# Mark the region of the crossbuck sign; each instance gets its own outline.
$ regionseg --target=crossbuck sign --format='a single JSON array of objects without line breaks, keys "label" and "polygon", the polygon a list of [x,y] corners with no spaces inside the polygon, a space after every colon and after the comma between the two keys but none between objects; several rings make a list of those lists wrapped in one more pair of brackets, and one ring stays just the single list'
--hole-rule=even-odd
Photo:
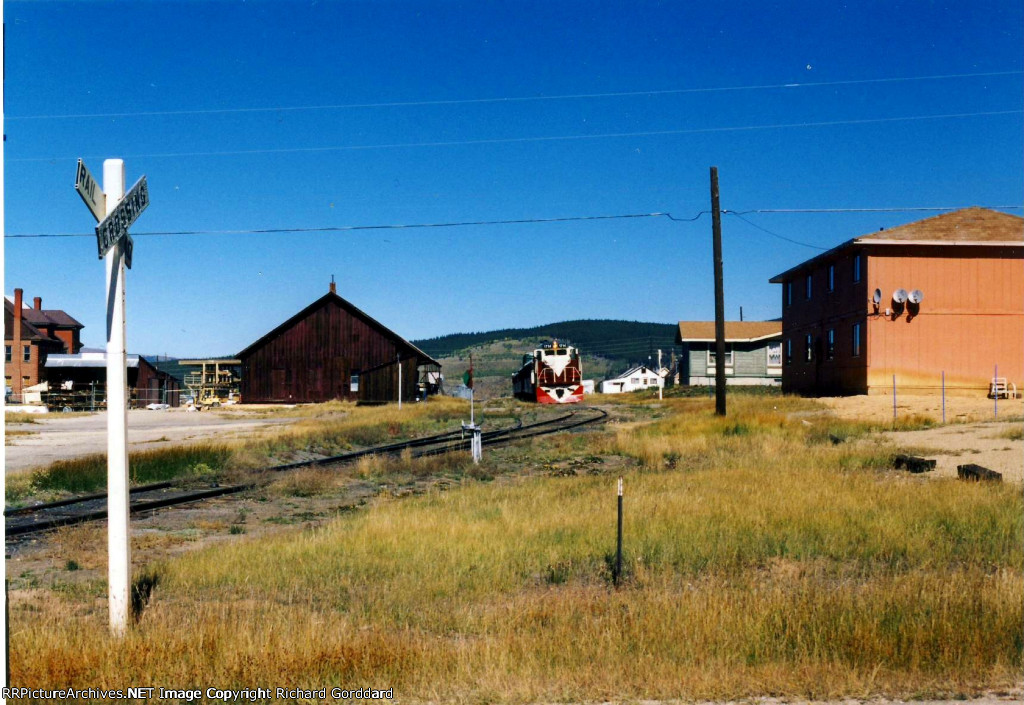
[{"label": "crossbuck sign", "polygon": [[146,177],[142,176],[111,213],[98,223],[96,229],[98,252],[99,259],[103,259],[106,254],[121,238],[125,238],[125,265],[131,269],[133,242],[128,233],[128,228],[149,204],[149,197]]}]

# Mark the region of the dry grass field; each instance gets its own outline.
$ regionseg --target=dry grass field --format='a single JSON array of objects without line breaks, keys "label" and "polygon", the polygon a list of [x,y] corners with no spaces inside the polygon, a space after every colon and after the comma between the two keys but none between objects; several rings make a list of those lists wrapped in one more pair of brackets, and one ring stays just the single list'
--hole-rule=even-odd
[{"label": "dry grass field", "polygon": [[[1018,687],[1024,646],[1024,504],[1019,483],[981,484],[909,475],[889,469],[899,442],[873,442],[893,425],[834,414],[818,402],[793,398],[733,395],[728,418],[715,418],[711,400],[630,396],[602,399],[613,414],[606,428],[525,442],[485,454],[484,464],[469,475],[463,458],[434,459],[418,469],[412,459],[369,460],[347,471],[353,478],[382,478],[398,473],[440,476],[457,471],[458,483],[400,499],[392,493],[311,527],[259,536],[239,535],[136,565],[135,572],[157,586],[123,645],[107,638],[102,556],[92,544],[63,559],[93,566],[96,578],[72,583],[53,578],[12,591],[11,685],[50,686],[391,687],[400,702],[563,702],[652,699],[962,697]],[[615,532],[615,478],[621,471],[625,482],[625,575],[618,588],[610,581]],[[283,436],[279,448],[335,444],[339,430],[327,433],[313,415],[300,437]],[[280,483],[277,494],[329,492],[333,481],[311,472]],[[389,410],[345,409],[346,422],[377,438],[355,419],[365,411],[386,439]],[[935,423],[924,414],[907,414],[897,429],[907,433]]]}]

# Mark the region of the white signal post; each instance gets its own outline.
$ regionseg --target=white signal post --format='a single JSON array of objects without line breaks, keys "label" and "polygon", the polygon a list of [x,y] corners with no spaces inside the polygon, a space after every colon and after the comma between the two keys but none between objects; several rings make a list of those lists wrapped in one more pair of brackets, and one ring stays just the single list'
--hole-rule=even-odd
[{"label": "white signal post", "polygon": [[103,165],[104,190],[100,190],[92,176],[81,160],[77,163],[75,188],[97,221],[96,232],[99,258],[105,260],[107,343],[106,353],[108,440],[107,445],[108,467],[108,564],[109,620],[111,631],[115,636],[123,636],[128,626],[131,600],[131,559],[129,513],[129,470],[127,436],[126,297],[125,289],[126,267],[131,269],[133,244],[128,228],[149,204],[148,189],[145,175],[125,194],[125,171],[123,159],[107,159]]},{"label": "white signal post", "polygon": [[[129,515],[127,424],[126,314],[125,307],[125,250],[128,241],[126,236],[119,239],[105,254],[107,309],[107,350],[108,482],[108,558],[109,620],[111,631],[115,636],[122,636],[127,629],[130,609],[131,556]],[[119,159],[108,159],[102,164],[107,217],[113,212],[124,196],[125,184],[124,161]]]}]

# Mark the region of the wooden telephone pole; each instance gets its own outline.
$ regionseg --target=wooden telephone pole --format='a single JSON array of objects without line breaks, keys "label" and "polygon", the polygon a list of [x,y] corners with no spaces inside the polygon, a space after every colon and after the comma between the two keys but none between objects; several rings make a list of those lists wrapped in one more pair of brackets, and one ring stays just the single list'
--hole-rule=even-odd
[{"label": "wooden telephone pole", "polygon": [[715,349],[716,367],[715,371],[716,383],[716,415],[726,416],[725,344],[724,295],[720,210],[718,174],[717,167],[712,166],[710,170],[714,273],[715,301]]}]

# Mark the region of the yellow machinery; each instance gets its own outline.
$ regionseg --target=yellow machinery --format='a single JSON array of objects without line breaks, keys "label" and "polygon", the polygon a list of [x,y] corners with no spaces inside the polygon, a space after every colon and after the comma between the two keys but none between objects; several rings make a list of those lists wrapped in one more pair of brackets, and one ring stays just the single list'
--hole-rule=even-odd
[{"label": "yellow machinery", "polygon": [[242,362],[238,359],[204,359],[200,360],[179,360],[181,366],[194,366],[201,369],[185,374],[184,383],[197,407],[215,407],[228,404],[240,403],[241,399],[239,389],[239,369]]}]

